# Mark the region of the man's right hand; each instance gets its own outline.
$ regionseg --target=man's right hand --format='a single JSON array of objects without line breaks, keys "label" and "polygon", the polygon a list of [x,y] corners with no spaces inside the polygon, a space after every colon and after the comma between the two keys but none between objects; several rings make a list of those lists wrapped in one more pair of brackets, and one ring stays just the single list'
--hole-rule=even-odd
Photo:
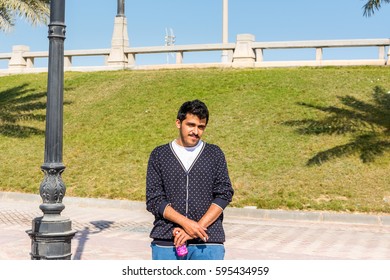
[{"label": "man's right hand", "polygon": [[186,241],[193,239],[181,228],[176,227],[173,231],[174,240],[174,244],[177,248],[178,247],[186,243]]}]

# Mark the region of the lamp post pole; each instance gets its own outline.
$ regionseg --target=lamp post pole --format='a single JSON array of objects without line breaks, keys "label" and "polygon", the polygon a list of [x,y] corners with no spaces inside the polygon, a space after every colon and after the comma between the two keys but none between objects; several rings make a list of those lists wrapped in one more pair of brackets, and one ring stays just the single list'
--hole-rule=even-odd
[{"label": "lamp post pole", "polygon": [[43,202],[40,206],[44,216],[35,218],[32,222],[32,230],[27,231],[31,239],[31,259],[39,260],[54,259],[71,259],[71,240],[77,231],[72,231],[71,220],[60,215],[65,206],[62,202],[66,188],[61,176],[65,168],[62,162],[63,142],[63,101],[64,67],[64,54],[65,26],[64,22],[65,16],[65,0],[50,0],[50,19],[48,35],[49,41],[49,50],[48,73],[47,96],[46,121],[44,163],[41,167],[44,174],[44,178],[40,186],[40,194]]},{"label": "lamp post pole", "polygon": [[125,15],[125,8],[124,4],[125,6],[124,0],[118,0],[117,3],[117,17],[124,17]]},{"label": "lamp post pole", "polygon": [[[222,0],[223,2],[223,9],[222,7],[223,12],[222,29],[222,42],[223,44],[228,43],[228,0]],[[228,61],[228,52],[227,50],[223,50],[222,53],[222,61],[223,63],[227,63]]]}]

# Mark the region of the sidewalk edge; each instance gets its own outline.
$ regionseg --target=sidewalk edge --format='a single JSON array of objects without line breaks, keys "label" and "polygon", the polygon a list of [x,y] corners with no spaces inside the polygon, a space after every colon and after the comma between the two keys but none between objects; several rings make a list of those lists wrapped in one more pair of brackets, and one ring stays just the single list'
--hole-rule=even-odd
[{"label": "sidewalk edge", "polygon": [[[250,208],[239,208],[227,207],[224,212],[227,217],[234,218],[244,218],[270,220],[294,220],[314,222],[322,222],[345,223],[372,225],[386,226],[390,226],[390,215],[385,214],[371,215],[373,214],[351,213],[344,213],[320,211],[277,210]],[[141,211],[146,211],[146,206],[144,202],[124,200],[120,200],[93,198],[69,197],[64,197],[63,203],[67,206],[90,207],[123,209]],[[0,200],[22,201],[35,202],[39,205],[43,202],[39,195],[33,194],[10,192],[0,192]]]}]

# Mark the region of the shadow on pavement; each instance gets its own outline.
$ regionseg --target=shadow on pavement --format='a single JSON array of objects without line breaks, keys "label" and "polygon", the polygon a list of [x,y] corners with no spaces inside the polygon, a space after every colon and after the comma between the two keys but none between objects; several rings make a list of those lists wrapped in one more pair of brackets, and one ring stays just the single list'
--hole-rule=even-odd
[{"label": "shadow on pavement", "polygon": [[73,257],[73,260],[81,260],[82,255],[86,244],[89,239],[90,234],[97,234],[102,232],[105,230],[109,229],[114,223],[113,221],[99,220],[97,221],[91,221],[90,223],[94,228],[90,229],[90,227],[84,227],[84,229],[80,231],[79,230],[74,239],[78,240],[78,244],[77,248]]}]

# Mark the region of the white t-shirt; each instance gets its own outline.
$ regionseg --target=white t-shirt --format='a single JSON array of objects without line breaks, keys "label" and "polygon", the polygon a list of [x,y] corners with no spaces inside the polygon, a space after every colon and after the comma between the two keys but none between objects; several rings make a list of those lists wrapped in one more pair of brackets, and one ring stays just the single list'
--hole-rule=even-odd
[{"label": "white t-shirt", "polygon": [[202,140],[199,140],[198,144],[196,146],[192,147],[184,147],[176,143],[176,139],[172,141],[172,146],[174,151],[185,168],[188,171],[199,154],[204,144]]}]

